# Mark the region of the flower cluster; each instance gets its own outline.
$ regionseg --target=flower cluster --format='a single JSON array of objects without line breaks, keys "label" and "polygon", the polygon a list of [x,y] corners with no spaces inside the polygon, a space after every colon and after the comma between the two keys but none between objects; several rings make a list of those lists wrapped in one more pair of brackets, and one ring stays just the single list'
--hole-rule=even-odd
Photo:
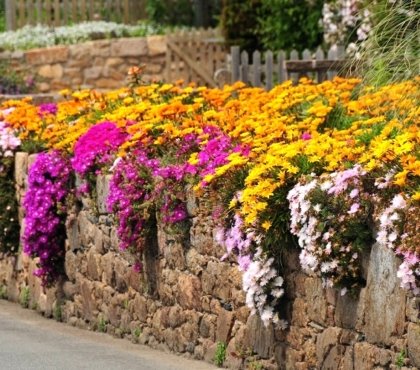
[{"label": "flower cluster", "polygon": [[[416,233],[418,221],[418,217],[417,210],[410,206],[409,202],[401,194],[397,194],[393,198],[390,205],[379,215],[379,228],[376,239],[378,243],[382,244],[396,252],[397,255],[401,257],[403,261],[399,267],[397,275],[401,280],[401,286],[405,289],[413,291],[414,294],[420,294],[420,258],[418,242],[412,232]],[[405,232],[405,228],[414,224],[414,230],[410,230],[411,233]],[[414,242],[409,239],[415,239]]]},{"label": "flower cluster", "polygon": [[[303,78],[297,86],[288,81],[269,91],[247,87],[239,83],[219,89],[163,84],[141,85],[104,93],[85,90],[67,94],[68,98],[53,106],[37,107],[27,100],[4,102],[3,109],[14,108],[5,120],[18,134],[24,145],[30,140],[52,150],[57,150],[69,156],[74,170],[85,179],[93,179],[98,172],[111,170],[111,190],[108,201],[109,210],[115,212],[122,249],[130,249],[139,257],[145,246],[144,240],[156,214],[159,221],[175,228],[188,225],[185,188],[192,188],[199,194],[214,188],[222,205],[213,215],[219,219],[235,209],[236,216],[224,222],[219,242],[227,247],[227,257],[234,254],[245,277],[244,284],[249,306],[265,318],[274,317],[284,287],[279,276],[279,251],[298,238],[301,250],[301,260],[303,268],[321,274],[326,285],[354,289],[361,284],[360,264],[362,254],[371,241],[372,208],[376,199],[387,199],[383,194],[400,194],[417,211],[420,198],[418,177],[420,165],[416,152],[418,148],[418,79],[376,88],[359,85],[360,80],[337,78],[319,84]],[[407,237],[392,250],[406,261],[399,272],[405,283],[413,287],[409,270],[415,277],[418,251],[405,246],[416,232],[414,227],[403,232]]]},{"label": "flower cluster", "polygon": [[145,227],[150,216],[153,211],[149,209],[151,205],[151,189],[149,181],[150,177],[150,173],[147,164],[151,167],[157,166],[155,161],[149,159],[145,152],[139,150],[134,153],[134,161],[129,157],[119,159],[113,170],[113,175],[110,182],[110,190],[107,202],[109,211],[115,213],[118,226],[117,232],[120,242],[120,248],[124,250],[132,248],[135,254],[141,253],[144,247],[144,239]]},{"label": "flower cluster", "polygon": [[329,0],[324,2],[322,23],[324,30],[324,36],[325,42],[329,45],[346,45],[349,52],[355,52],[357,49],[357,44],[366,40],[372,28],[372,14],[368,7],[365,8],[363,0]]},{"label": "flower cluster", "polygon": [[162,27],[148,23],[140,23],[134,26],[119,24],[113,22],[95,21],[90,22],[84,22],[70,26],[65,26],[50,28],[44,25],[26,26],[18,30],[0,33],[0,48],[8,50],[21,50],[51,46],[59,44],[74,44],[90,40],[99,36],[103,38],[138,36],[146,36],[152,34],[163,33]]},{"label": "flower cluster", "polygon": [[13,131],[4,121],[0,121],[0,158],[7,157],[12,157],[15,151],[21,144],[21,140],[17,137]]},{"label": "flower cluster", "polygon": [[73,168],[77,174],[83,177],[89,172],[95,173],[101,165],[112,162],[113,158],[112,155],[125,140],[127,135],[112,122],[102,122],[92,127],[83,135],[79,138],[74,148],[74,155],[71,161]]},{"label": "flower cluster", "polygon": [[226,230],[219,229],[216,234],[216,242],[226,248],[226,253],[221,259],[225,259],[232,255],[236,256],[239,269],[243,272],[243,289],[246,295],[246,304],[250,309],[252,314],[258,313],[266,326],[271,322],[284,326],[284,321],[280,319],[276,310],[279,303],[279,299],[284,295],[283,280],[274,266],[274,258],[267,258],[260,245],[262,236],[257,234],[252,230],[243,231],[243,222],[240,216],[236,213],[232,227]]},{"label": "flower cluster", "polygon": [[71,168],[69,163],[57,150],[52,152],[39,154],[29,171],[28,188],[24,198],[25,220],[25,227],[23,239],[23,250],[28,255],[39,258],[38,263],[39,269],[34,273],[41,278],[44,285],[51,285],[63,271],[64,259],[64,246],[65,232],[64,227],[65,211],[64,204],[69,191],[69,185],[71,177]]},{"label": "flower cluster", "polygon": [[303,184],[298,183],[288,194],[289,205],[291,213],[291,232],[297,236],[301,248],[300,261],[303,269],[320,273],[327,287],[341,287],[344,294],[348,288],[352,289],[357,288],[360,281],[361,254],[363,250],[370,246],[371,238],[368,222],[371,206],[363,179],[365,172],[361,170],[360,165],[353,168],[317,178],[310,177],[310,181]]}]

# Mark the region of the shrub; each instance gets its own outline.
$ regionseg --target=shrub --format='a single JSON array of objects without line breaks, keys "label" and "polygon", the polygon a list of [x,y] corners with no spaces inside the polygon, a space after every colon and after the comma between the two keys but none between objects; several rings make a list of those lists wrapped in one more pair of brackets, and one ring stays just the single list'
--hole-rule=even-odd
[{"label": "shrub", "polygon": [[258,18],[258,35],[264,49],[279,50],[289,50],[294,49],[301,51],[305,49],[314,49],[322,43],[322,29],[320,25],[320,21],[322,14],[323,0],[262,0],[261,14]]},{"label": "shrub", "polygon": [[262,4],[263,0],[223,0],[223,4],[221,18],[221,24],[224,36],[228,45],[237,45],[246,50],[252,51],[261,48],[261,43],[258,34],[259,27],[258,20],[258,15],[261,11]]}]

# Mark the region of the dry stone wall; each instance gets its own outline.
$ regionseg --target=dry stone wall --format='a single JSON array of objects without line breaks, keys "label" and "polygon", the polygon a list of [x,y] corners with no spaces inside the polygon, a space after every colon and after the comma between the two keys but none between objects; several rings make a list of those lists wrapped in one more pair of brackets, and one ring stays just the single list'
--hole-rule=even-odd
[{"label": "dry stone wall", "polygon": [[[144,273],[137,272],[132,268],[134,261],[130,254],[120,251],[113,216],[106,213],[105,202],[108,190],[109,177],[99,176],[97,180],[97,200],[85,199],[68,214],[65,268],[67,276],[52,289],[43,289],[32,273],[35,263],[23,255],[16,257],[3,256],[0,260],[0,285],[11,300],[20,301],[48,316],[54,316],[74,326],[102,331],[157,348],[212,362],[219,342],[227,343],[225,366],[234,369],[416,369],[420,369],[420,340],[419,299],[409,296],[400,288],[396,273],[399,262],[390,250],[375,244],[365,258],[366,285],[357,297],[342,295],[336,290],[323,288],[321,280],[315,276],[310,276],[300,271],[297,250],[289,253],[286,266],[287,297],[282,314],[289,323],[289,329],[283,330],[270,326],[266,328],[257,316],[250,316],[241,287],[241,274],[233,261],[219,261],[224,251],[212,241],[214,228],[211,212],[212,198],[208,196],[197,199],[190,193],[188,204],[191,226],[189,231],[180,239],[168,234],[158,225],[147,242],[147,251],[144,258]],[[34,157],[19,152],[16,156],[16,182],[18,199],[22,200],[27,177],[27,169]]]},{"label": "dry stone wall", "polygon": [[107,89],[116,89],[121,87],[127,75],[128,68],[142,64],[147,66],[144,78],[146,82],[163,80],[166,46],[166,40],[164,36],[148,36],[140,38],[126,38],[101,40],[86,42],[81,44],[58,46],[23,51],[5,52],[0,53],[0,60],[7,60],[14,69],[21,71],[35,78],[37,90],[42,93],[56,92],[66,88],[73,89],[84,88]]}]

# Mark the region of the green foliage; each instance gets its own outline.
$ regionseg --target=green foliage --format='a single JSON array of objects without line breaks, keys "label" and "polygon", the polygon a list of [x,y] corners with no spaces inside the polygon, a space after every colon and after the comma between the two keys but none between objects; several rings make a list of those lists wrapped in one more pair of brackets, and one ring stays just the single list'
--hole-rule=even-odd
[{"label": "green foliage", "polygon": [[20,296],[20,303],[23,308],[27,308],[29,307],[30,297],[30,291],[29,287],[26,286],[22,288]]},{"label": "green foliage", "polygon": [[252,51],[256,49],[287,50],[296,49],[301,51],[306,48],[313,49],[322,43],[322,31],[320,23],[323,1],[319,0],[310,1],[304,0],[224,0],[221,22],[225,38],[230,45],[238,45],[245,50]]},{"label": "green foliage", "polygon": [[184,26],[213,27],[217,25],[217,16],[220,11],[220,0],[197,0],[193,1],[189,0],[148,0],[146,4],[146,11],[149,19],[152,21],[161,25],[170,26]]},{"label": "green foliage", "polygon": [[0,211],[0,252],[9,253],[17,253],[19,247],[20,231],[18,220],[18,207],[15,193],[14,180],[14,162],[13,157],[2,157],[0,160]]},{"label": "green foliage", "polygon": [[224,37],[229,45],[239,45],[243,49],[250,51],[261,48],[261,44],[258,35],[258,15],[261,11],[262,4],[262,0],[223,0],[223,5],[222,10],[221,21]]},{"label": "green foliage", "polygon": [[404,349],[402,349],[397,356],[395,362],[395,364],[399,369],[403,367],[405,364],[406,353]]},{"label": "green foliage", "polygon": [[310,49],[314,49],[322,43],[322,29],[320,25],[320,20],[322,16],[322,12],[323,0],[317,0],[311,1],[305,0],[262,0],[261,14],[258,18],[259,28],[258,34],[264,49],[279,50],[290,50],[294,49],[302,51],[306,48]]},{"label": "green foliage", "polygon": [[216,347],[216,349],[214,359],[214,363],[219,367],[221,367],[223,364],[225,360],[226,356],[226,349],[227,347],[225,343],[223,342],[217,342]]},{"label": "green foliage", "polygon": [[194,21],[194,13],[189,0],[148,0],[146,5],[146,9],[149,19],[157,23],[166,25],[177,26],[192,26]]},{"label": "green foliage", "polygon": [[133,333],[134,337],[138,339],[140,336],[142,332],[141,328],[135,328],[133,331]]},{"label": "green foliage", "polygon": [[62,320],[62,307],[60,303],[56,302],[56,304],[54,306],[53,313],[53,317],[56,321],[61,322]]},{"label": "green foliage", "polygon": [[0,299],[7,299],[8,295],[7,294],[7,287],[3,285],[0,285]]},{"label": "green foliage", "polygon": [[98,331],[104,333],[106,332],[107,322],[104,318],[104,317],[101,316],[99,319],[98,324]]}]

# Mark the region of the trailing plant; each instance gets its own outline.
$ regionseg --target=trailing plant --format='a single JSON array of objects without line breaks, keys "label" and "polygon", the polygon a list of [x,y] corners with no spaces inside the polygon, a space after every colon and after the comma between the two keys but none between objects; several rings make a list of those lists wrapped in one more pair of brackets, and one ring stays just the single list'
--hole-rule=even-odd
[{"label": "trailing plant", "polygon": [[[227,249],[224,258],[236,259],[243,275],[243,284],[248,306],[268,324],[274,320],[281,328],[286,326],[279,315],[285,283],[282,255],[289,248],[300,248],[302,267],[322,276],[326,285],[354,291],[364,283],[360,271],[360,257],[371,243],[373,223],[379,231],[382,212],[392,221],[384,226],[386,244],[395,229],[399,233],[391,250],[404,260],[399,272],[403,286],[416,294],[418,285],[417,264],[419,252],[417,248],[415,215],[420,197],[418,177],[418,79],[377,88],[361,86],[359,80],[336,78],[319,84],[303,78],[297,86],[288,81],[270,91],[247,87],[239,83],[219,89],[185,87],[170,84],[134,85],[112,92],[77,91],[55,105],[37,107],[27,101],[4,103],[4,108],[15,108],[5,119],[24,143],[30,140],[52,150],[47,156],[58,156],[58,150],[72,158],[74,169],[85,179],[93,180],[98,173],[111,173],[111,188],[108,201],[109,210],[115,214],[122,249],[132,251],[136,258],[133,267],[139,273],[142,269],[142,254],[159,224],[177,236],[188,230],[190,214],[194,214],[194,206],[187,209],[186,186],[204,199],[211,193],[218,202],[210,217],[213,223],[220,225],[219,242]],[[46,166],[38,176],[45,189],[60,182],[64,171],[45,175],[53,166]],[[46,204],[51,206],[46,214],[57,217],[56,201],[33,204],[31,218],[36,217]],[[398,194],[408,206],[398,210],[386,211]],[[28,230],[36,241],[47,232],[39,226]],[[60,263],[53,260],[55,255],[46,254],[49,264]]]},{"label": "trailing plant", "polygon": [[24,252],[34,258],[38,256],[38,269],[33,273],[42,279],[42,284],[48,286],[53,284],[59,276],[64,273],[64,265],[65,215],[66,209],[65,204],[66,198],[70,192],[71,170],[68,160],[55,150],[51,152],[39,154],[29,170],[28,187],[24,200],[25,218],[25,229],[23,237],[23,248]]}]

